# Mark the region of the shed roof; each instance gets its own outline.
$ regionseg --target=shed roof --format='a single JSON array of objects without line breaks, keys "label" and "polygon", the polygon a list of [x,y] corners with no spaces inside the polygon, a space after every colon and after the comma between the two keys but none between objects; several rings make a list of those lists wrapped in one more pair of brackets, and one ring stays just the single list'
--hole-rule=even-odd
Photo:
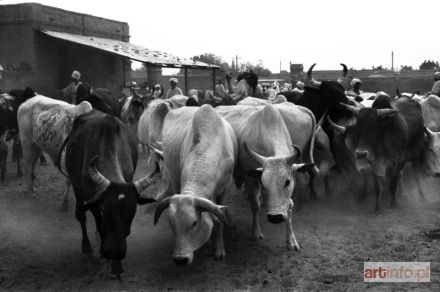
[{"label": "shed roof", "polygon": [[201,62],[179,57],[168,53],[151,50],[136,44],[111,39],[60,32],[50,31],[39,29],[42,32],[52,37],[91,47],[138,61],[158,66],[164,67],[179,68],[186,67],[190,68],[209,69],[219,68],[219,66],[208,64]]}]

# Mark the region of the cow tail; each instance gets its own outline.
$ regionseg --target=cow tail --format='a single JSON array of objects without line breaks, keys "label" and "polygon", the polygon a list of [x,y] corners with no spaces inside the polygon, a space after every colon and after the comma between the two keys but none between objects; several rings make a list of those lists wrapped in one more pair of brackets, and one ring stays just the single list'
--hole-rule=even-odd
[{"label": "cow tail", "polygon": [[309,163],[314,165],[313,169],[311,170],[315,175],[319,175],[319,170],[317,166],[316,166],[314,162],[314,158],[313,154],[314,150],[315,138],[317,129],[316,128],[316,121],[315,117],[313,113],[309,111],[309,114],[312,120],[312,134],[306,148],[306,152],[308,153],[308,157],[304,157],[304,161],[305,163]]},{"label": "cow tail", "polygon": [[69,177],[68,174],[64,173],[62,169],[61,168],[61,159],[63,151],[66,146],[70,140],[71,135],[69,134],[64,141],[57,156],[56,165],[58,169],[64,176],[68,178]]}]

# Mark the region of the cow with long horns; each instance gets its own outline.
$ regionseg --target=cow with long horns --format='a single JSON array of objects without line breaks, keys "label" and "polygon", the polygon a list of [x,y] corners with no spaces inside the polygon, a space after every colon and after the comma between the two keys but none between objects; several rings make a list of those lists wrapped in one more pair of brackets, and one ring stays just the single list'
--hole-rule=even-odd
[{"label": "cow with long horns", "polygon": [[159,202],[155,212],[154,220],[156,224],[164,210],[168,208],[168,219],[175,238],[173,257],[174,262],[178,265],[188,265],[192,263],[195,251],[208,241],[210,234],[214,233],[215,248],[214,255],[216,259],[222,259],[226,256],[223,240],[223,224],[230,224],[231,220],[226,206],[221,205],[226,202],[227,195],[233,185],[233,175],[237,154],[237,142],[233,129],[224,119],[220,117],[210,105],[204,105],[200,108],[196,107],[185,107],[171,111],[165,117],[162,135],[162,142],[163,152],[149,145],[155,153],[164,159],[165,165],[165,173],[169,175],[170,196]]},{"label": "cow with long horns", "polygon": [[138,160],[137,139],[127,126],[118,119],[110,115],[95,110],[77,118],[74,123],[73,128],[65,144],[65,166],[72,183],[76,199],[76,217],[81,226],[82,234],[82,253],[88,253],[92,251],[86,228],[86,210],[90,210],[93,214],[101,240],[100,251],[102,257],[112,261],[111,275],[119,279],[123,272],[121,261],[126,255],[127,247],[126,238],[130,233],[131,224],[136,212],[137,205],[154,202],[155,200],[141,197],[140,193],[152,183],[155,172],[137,181],[132,182]]},{"label": "cow with long horns", "polygon": [[390,206],[395,208],[396,204],[395,196],[402,169],[406,162],[412,162],[414,167],[418,168],[421,164],[424,145],[424,123],[420,105],[408,98],[404,97],[390,103],[388,107],[381,107],[373,104],[372,108],[357,108],[349,105],[341,104],[346,109],[356,115],[356,122],[348,126],[335,126],[339,127],[339,131],[344,134],[345,138],[353,147],[355,154],[355,164],[358,171],[362,172],[371,169],[375,185],[376,195],[375,211],[379,211],[383,188],[384,179],[387,174],[389,175],[391,196],[390,201]]}]

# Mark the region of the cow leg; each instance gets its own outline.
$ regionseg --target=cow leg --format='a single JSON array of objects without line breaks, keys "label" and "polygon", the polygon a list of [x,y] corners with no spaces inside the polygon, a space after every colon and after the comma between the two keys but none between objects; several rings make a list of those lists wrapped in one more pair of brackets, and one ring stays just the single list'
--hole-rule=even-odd
[{"label": "cow leg", "polygon": [[380,208],[382,196],[383,190],[383,182],[382,177],[375,175],[374,176],[373,174],[375,191],[376,195],[375,210],[374,210],[376,213],[380,211],[381,207]]},{"label": "cow leg", "polygon": [[0,180],[3,181],[5,180],[6,176],[6,169],[7,161],[8,149],[7,144],[3,141],[0,140]]},{"label": "cow leg", "polygon": [[292,224],[293,218],[292,214],[293,208],[293,203],[291,207],[290,206],[287,214],[286,229],[286,240],[288,249],[291,250],[299,251],[300,249],[300,247],[296,239],[293,229],[293,222]]},{"label": "cow leg", "polygon": [[35,164],[39,157],[41,153],[41,150],[34,144],[23,143],[22,145],[23,149],[23,155],[25,164],[24,165],[24,174],[27,190],[31,194],[35,193],[35,189],[33,184],[34,174],[34,170]]},{"label": "cow leg", "polygon": [[251,186],[251,183],[247,182],[246,185],[246,190],[249,200],[252,212],[252,239],[256,240],[263,239],[264,237],[261,231],[258,219],[258,215],[260,208],[260,203],[259,196],[260,192],[256,190],[254,186]]},{"label": "cow leg", "polygon": [[98,208],[99,207],[93,207],[91,210],[94,217],[96,228],[97,233],[99,234],[100,250],[100,254],[101,258],[105,258],[103,256],[103,249],[102,230],[102,217]]},{"label": "cow leg", "polygon": [[46,159],[43,153],[42,152],[39,158],[40,158],[40,165],[45,166],[49,165],[48,164]]},{"label": "cow leg", "polygon": [[66,178],[65,185],[65,190],[64,190],[62,202],[60,206],[60,211],[65,212],[68,210],[69,197],[69,193],[71,185],[71,182],[69,178]]},{"label": "cow leg", "polygon": [[369,175],[365,175],[367,176],[362,177],[361,185],[360,188],[359,193],[356,199],[356,202],[359,203],[365,201],[366,197],[367,199],[368,189]]},{"label": "cow leg", "polygon": [[317,194],[315,188],[314,189],[315,174],[312,169],[311,171],[308,171],[309,175],[309,182],[310,198],[313,200],[317,200]]},{"label": "cow leg", "polygon": [[18,135],[14,138],[13,142],[12,151],[12,160],[13,162],[16,161],[17,167],[17,178],[19,178],[23,176],[23,172],[21,166],[20,159],[22,159],[22,148],[19,136]]},{"label": "cow leg", "polygon": [[391,174],[390,181],[389,189],[390,193],[390,208],[395,208],[397,205],[396,199],[396,195],[397,187],[401,177],[401,173],[400,169],[396,169],[398,170],[393,170]]},{"label": "cow leg", "polygon": [[332,194],[331,195],[330,180],[329,175],[328,175],[323,178],[324,182],[325,194],[326,198],[330,198]]},{"label": "cow leg", "polygon": [[[415,173],[414,177],[417,185],[419,198],[422,201],[426,201],[426,199],[422,186],[421,179],[422,181],[423,171],[420,169],[415,169],[414,173]],[[402,193],[403,191],[403,185],[402,187]]]},{"label": "cow leg", "polygon": [[83,203],[81,201],[77,201],[76,206],[76,214],[75,212],[76,218],[80,223],[82,234],[82,243],[81,247],[83,255],[84,254],[88,254],[92,253],[92,248],[88,237],[86,225],[86,211],[85,211]]},{"label": "cow leg", "polygon": [[216,223],[215,221],[214,240],[215,249],[214,252],[214,258],[218,260],[221,260],[225,258],[226,254],[224,246],[223,234],[224,230],[224,225],[221,221],[217,221]]}]

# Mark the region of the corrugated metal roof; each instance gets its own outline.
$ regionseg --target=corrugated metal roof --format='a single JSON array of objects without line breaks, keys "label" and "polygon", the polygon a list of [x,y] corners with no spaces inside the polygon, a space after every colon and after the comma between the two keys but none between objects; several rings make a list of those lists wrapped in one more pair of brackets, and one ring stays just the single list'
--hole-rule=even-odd
[{"label": "corrugated metal roof", "polygon": [[171,54],[152,50],[146,48],[135,44],[116,40],[91,36],[87,36],[74,34],[57,32],[53,31],[39,30],[52,37],[80,44],[129,58],[135,60],[148,63],[159,66],[168,67],[188,67],[206,69],[220,68],[219,66],[207,64],[202,62],[194,61],[190,59],[181,58]]}]

